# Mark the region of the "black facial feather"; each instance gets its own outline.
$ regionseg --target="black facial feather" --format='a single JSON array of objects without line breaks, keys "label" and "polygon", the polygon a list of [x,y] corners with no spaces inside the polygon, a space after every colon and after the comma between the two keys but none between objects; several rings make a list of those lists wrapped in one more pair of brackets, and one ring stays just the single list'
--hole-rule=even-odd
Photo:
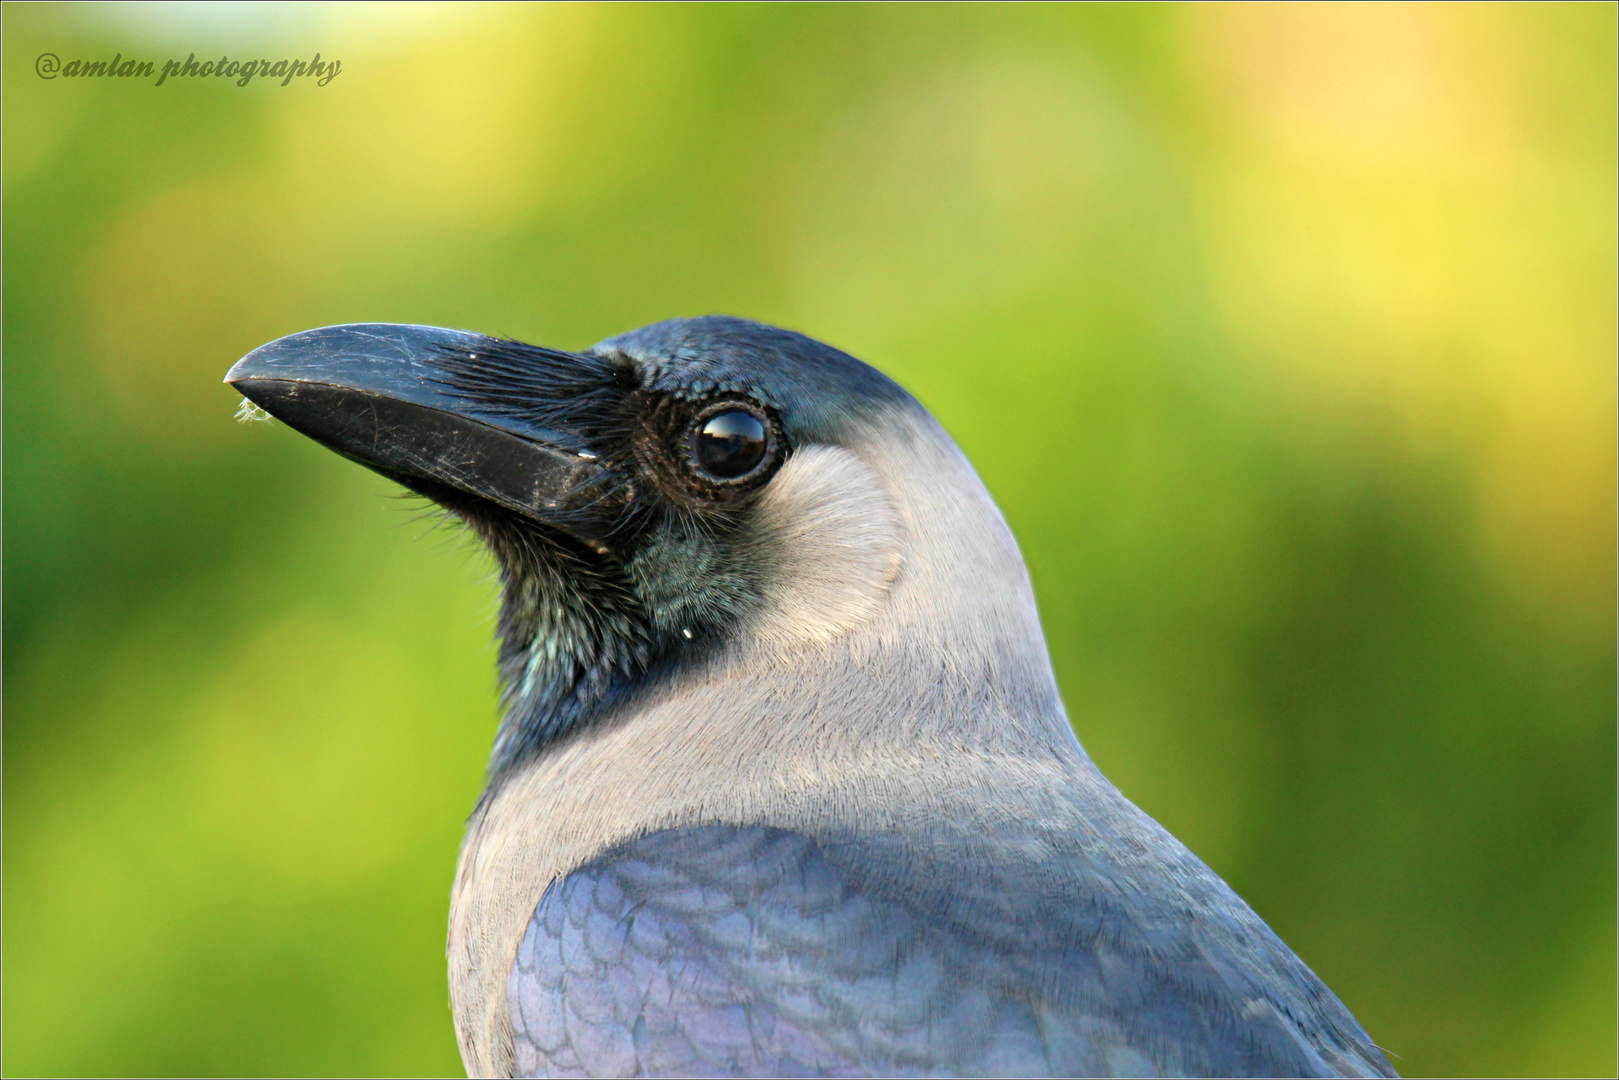
[{"label": "black facial feather", "polygon": [[[472,527],[498,560],[504,593],[499,627],[504,716],[490,763],[494,779],[540,748],[580,730],[688,659],[719,645],[761,593],[747,555],[746,520],[753,496],[785,458],[788,446],[773,412],[733,387],[701,393],[648,392],[634,361],[620,354],[570,353],[488,338],[474,351],[441,350],[442,383],[475,414],[520,419],[550,444],[594,461],[596,471],[567,504],[548,511],[545,524],[461,491],[428,484],[413,485]],[[758,415],[770,431],[772,458],[743,484],[706,480],[689,462],[691,425],[730,404]]]},{"label": "black facial feather", "polygon": [[637,507],[628,454],[632,453],[639,409],[638,379],[628,385],[624,366],[591,353],[575,354],[489,337],[477,351],[441,349],[442,383],[477,412],[492,418],[515,417],[545,432],[546,441],[564,450],[595,455],[598,465],[597,482],[570,505],[560,508],[556,524],[576,534],[601,540],[633,527]]}]

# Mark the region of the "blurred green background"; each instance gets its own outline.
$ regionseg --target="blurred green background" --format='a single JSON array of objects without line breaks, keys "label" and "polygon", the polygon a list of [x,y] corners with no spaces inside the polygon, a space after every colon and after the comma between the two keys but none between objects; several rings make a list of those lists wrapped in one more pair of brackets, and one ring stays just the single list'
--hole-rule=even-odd
[{"label": "blurred green background", "polygon": [[[385,7],[4,6],[4,1063],[7,1074],[457,1074],[442,955],[451,872],[497,716],[487,560],[380,480],[275,424],[236,425],[223,371],[255,345],[306,327],[371,320],[443,324],[572,348],[665,317],[724,311],[796,327],[867,358],[916,392],[972,457],[1024,545],[1075,729],[1108,775],[1231,882],[1352,1008],[1404,1074],[1615,1075],[1615,6],[727,6]],[[38,78],[36,55],[70,58],[322,57],[343,64],[331,84]]]}]

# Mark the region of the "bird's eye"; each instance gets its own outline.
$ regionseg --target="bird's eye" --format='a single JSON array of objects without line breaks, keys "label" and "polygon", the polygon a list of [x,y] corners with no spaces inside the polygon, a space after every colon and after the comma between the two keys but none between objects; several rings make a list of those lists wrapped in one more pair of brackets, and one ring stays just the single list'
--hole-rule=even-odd
[{"label": "bird's eye", "polygon": [[755,471],[766,457],[768,446],[768,433],[764,421],[749,411],[737,409],[717,413],[700,422],[691,434],[691,457],[698,470],[713,479],[725,481],[739,479]]}]

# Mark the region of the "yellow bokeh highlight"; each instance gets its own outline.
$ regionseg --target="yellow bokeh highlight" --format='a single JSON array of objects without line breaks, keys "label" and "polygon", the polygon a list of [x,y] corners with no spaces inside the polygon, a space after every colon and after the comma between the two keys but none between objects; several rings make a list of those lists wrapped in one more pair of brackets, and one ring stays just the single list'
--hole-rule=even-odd
[{"label": "yellow bokeh highlight", "polygon": [[[1190,13],[1184,46],[1212,103],[1206,120],[1219,149],[1208,185],[1210,247],[1222,308],[1233,333],[1310,415],[1352,409],[1388,410],[1421,454],[1470,461],[1479,498],[1480,538],[1510,579],[1540,601],[1584,609],[1588,632],[1601,633],[1613,581],[1616,340],[1611,301],[1616,281],[1613,135],[1576,137],[1544,123],[1543,100],[1570,57],[1531,10],[1519,6],[1322,4],[1269,9],[1218,4]],[[1556,103],[1613,114],[1613,106],[1571,99],[1569,90]]]}]

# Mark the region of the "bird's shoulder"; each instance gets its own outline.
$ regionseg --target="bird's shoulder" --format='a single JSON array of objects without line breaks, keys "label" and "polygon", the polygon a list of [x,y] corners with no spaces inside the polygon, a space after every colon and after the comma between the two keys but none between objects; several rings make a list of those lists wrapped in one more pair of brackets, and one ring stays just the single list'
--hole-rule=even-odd
[{"label": "bird's shoulder", "polygon": [[969,837],[943,830],[887,834],[843,830],[815,836],[766,826],[707,825],[654,832],[617,845],[550,885],[537,905],[509,976],[508,1000],[516,1068],[520,1075],[895,1075],[1390,1075],[1387,1064],[1343,1006],[1239,899],[1196,860],[1146,884],[1129,861],[1098,855],[1120,849],[1117,836],[1073,839],[1010,823]]}]

